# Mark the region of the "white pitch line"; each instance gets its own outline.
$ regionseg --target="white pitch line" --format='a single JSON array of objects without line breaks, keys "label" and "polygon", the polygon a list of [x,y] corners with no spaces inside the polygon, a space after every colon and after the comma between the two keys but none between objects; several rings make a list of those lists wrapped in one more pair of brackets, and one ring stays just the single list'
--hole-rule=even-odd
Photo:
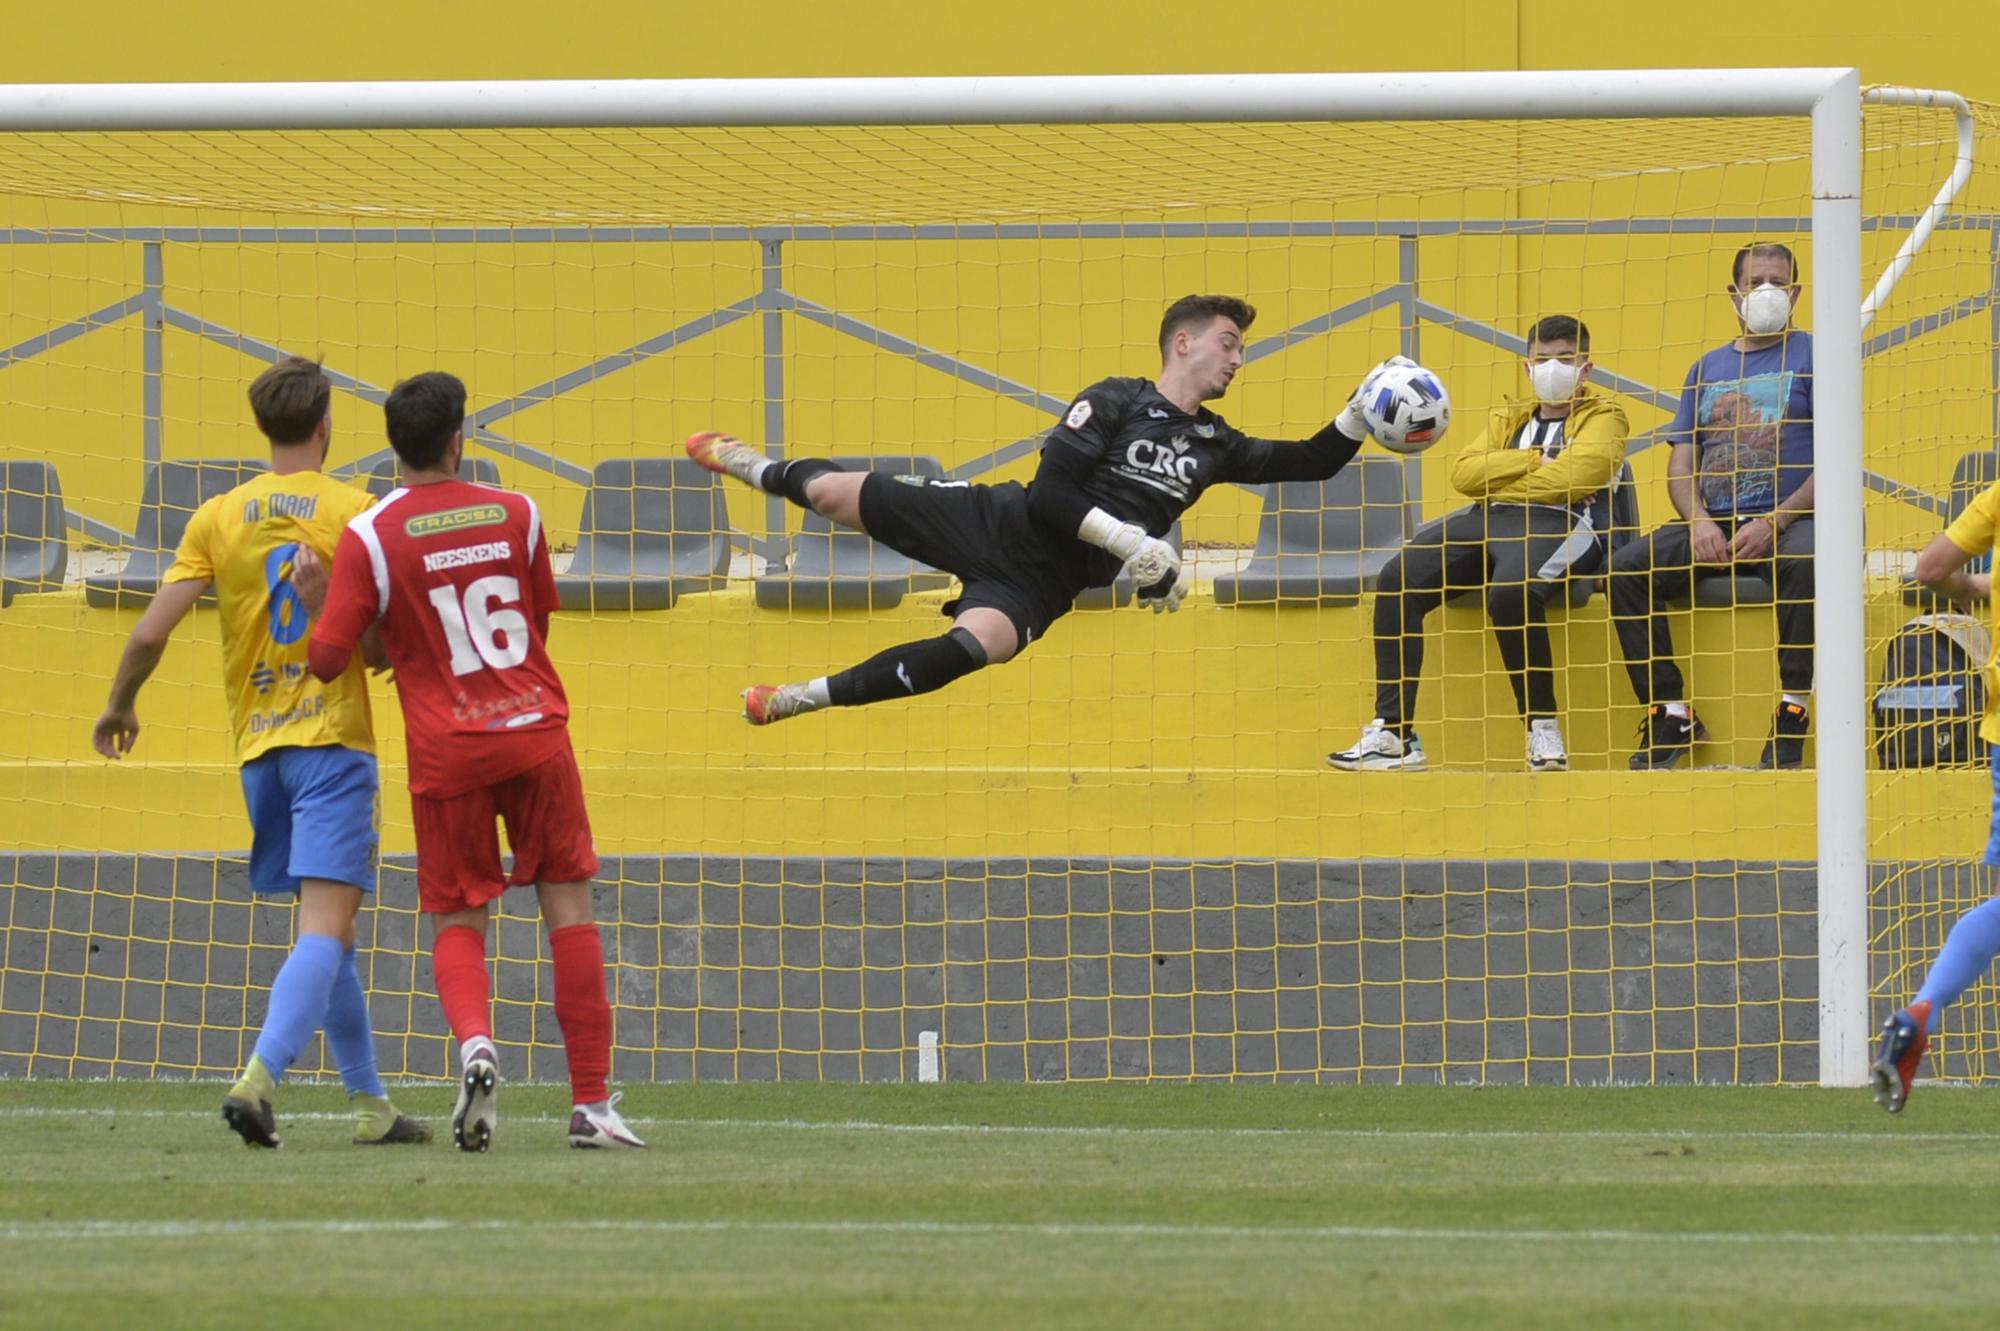
[{"label": "white pitch line", "polygon": [[1738,1246],[1758,1243],[1800,1246],[2000,1247],[2000,1234],[1906,1233],[1721,1232],[1624,1229],[1496,1229],[1381,1226],[1272,1226],[1138,1223],[1036,1222],[710,1220],[706,1221],[365,1219],[312,1221],[168,1220],[11,1222],[0,1226],[0,1241],[118,1241],[277,1235],[361,1236],[467,1232],[541,1234],[556,1231],[664,1236],[745,1233],[881,1236],[1176,1239],[1183,1240],[1457,1242],[1496,1243],[1649,1243]]},{"label": "white pitch line", "polygon": [[[851,1133],[1127,1137],[1313,1138],[1428,1141],[1468,1139],[1494,1141],[1604,1140],[1609,1141],[1733,1141],[1894,1143],[1985,1142],[2000,1140],[2000,1132],[1908,1132],[1888,1128],[1873,1132],[1659,1129],[1462,1129],[1440,1130],[1382,1128],[1228,1127],[1116,1125],[1020,1125],[973,1123],[901,1123],[860,1119],[836,1120],[657,1117],[625,1115],[629,1123],[667,1128]],[[218,1117],[213,1110],[117,1110],[80,1107],[0,1106],[0,1118],[204,1119]],[[351,1121],[352,1113],[314,1111],[280,1114],[280,1121]],[[538,1124],[568,1123],[568,1115],[502,1114],[506,1122]]]}]

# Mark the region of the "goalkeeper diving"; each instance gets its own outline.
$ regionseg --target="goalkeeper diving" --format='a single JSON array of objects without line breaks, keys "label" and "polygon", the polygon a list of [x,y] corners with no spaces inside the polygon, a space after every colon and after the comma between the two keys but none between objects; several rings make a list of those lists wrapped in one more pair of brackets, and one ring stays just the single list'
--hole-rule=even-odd
[{"label": "goalkeeper diving", "polygon": [[895,646],[842,672],[801,683],[751,686],[744,694],[745,719],[758,726],[832,706],[857,706],[932,692],[979,669],[1009,660],[1045,634],[1087,588],[1110,586],[1124,569],[1141,603],[1158,613],[1177,610],[1188,589],[1180,552],[1163,537],[1211,485],[1323,480],[1336,475],[1368,436],[1359,402],[1352,398],[1335,419],[1306,441],[1277,441],[1248,437],[1204,405],[1222,396],[1245,361],[1244,339],[1256,311],[1237,297],[1190,294],[1167,308],[1158,333],[1163,365],[1157,379],[1110,377],[1083,391],[1049,434],[1032,482],[992,485],[844,470],[820,458],[777,462],[726,434],[697,434],[687,441],[688,454],[700,465],[777,495],[961,579],[962,592],[942,608],[953,624],[944,635]]}]

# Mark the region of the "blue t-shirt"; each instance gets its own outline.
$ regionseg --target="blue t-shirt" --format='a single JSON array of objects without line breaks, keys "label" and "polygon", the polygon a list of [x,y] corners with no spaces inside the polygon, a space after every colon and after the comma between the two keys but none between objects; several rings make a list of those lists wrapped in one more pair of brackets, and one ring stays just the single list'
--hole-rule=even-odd
[{"label": "blue t-shirt", "polygon": [[1712,517],[1743,516],[1767,513],[1792,494],[1813,472],[1813,347],[1811,334],[1795,331],[1774,345],[1745,353],[1728,344],[1702,355],[1688,373],[1677,413],[1664,436],[1670,444],[1692,443],[1697,447],[1696,474],[1703,506]]}]

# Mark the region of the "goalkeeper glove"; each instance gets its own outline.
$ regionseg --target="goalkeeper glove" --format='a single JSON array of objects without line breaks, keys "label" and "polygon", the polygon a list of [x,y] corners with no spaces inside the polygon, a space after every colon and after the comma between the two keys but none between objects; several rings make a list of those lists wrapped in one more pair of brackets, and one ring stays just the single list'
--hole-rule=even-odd
[{"label": "goalkeeper glove", "polygon": [[1169,543],[1151,536],[1137,524],[1122,522],[1099,508],[1091,508],[1078,529],[1078,538],[1122,560],[1141,600],[1150,604],[1156,613],[1177,610],[1187,592],[1179,580],[1181,554]]},{"label": "goalkeeper glove", "polygon": [[1187,595],[1189,582],[1177,573],[1169,573],[1167,581],[1138,589],[1137,594],[1139,603],[1148,607],[1156,614],[1176,612]]},{"label": "goalkeeper glove", "polygon": [[1352,440],[1365,439],[1371,435],[1362,410],[1370,383],[1383,369],[1393,366],[1415,366],[1415,362],[1404,356],[1398,355],[1386,359],[1368,371],[1334,421],[1335,427]]}]

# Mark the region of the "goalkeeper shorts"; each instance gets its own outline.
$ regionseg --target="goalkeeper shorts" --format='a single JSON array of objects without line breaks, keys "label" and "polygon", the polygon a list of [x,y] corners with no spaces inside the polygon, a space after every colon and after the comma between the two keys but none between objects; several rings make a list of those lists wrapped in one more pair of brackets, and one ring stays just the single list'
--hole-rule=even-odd
[{"label": "goalkeeper shorts", "polygon": [[871,473],[862,484],[859,500],[862,523],[871,537],[908,557],[955,575],[963,583],[960,596],[943,607],[949,617],[973,608],[994,608],[1007,616],[1019,637],[1018,651],[1043,638],[1051,625],[1072,608],[1076,593],[1087,581],[1081,569],[1066,574],[1050,557],[1044,537],[1030,516],[1025,489],[1014,481],[993,486]]}]

